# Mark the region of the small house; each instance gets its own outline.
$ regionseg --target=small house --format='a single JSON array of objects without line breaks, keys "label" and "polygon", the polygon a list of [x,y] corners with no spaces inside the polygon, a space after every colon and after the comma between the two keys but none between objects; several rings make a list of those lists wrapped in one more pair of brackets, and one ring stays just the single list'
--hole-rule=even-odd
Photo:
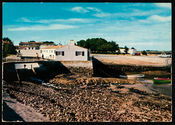
[{"label": "small house", "polygon": [[124,48],[120,48],[120,52],[121,54],[125,54],[125,49]]},{"label": "small house", "polygon": [[40,50],[41,54],[42,59],[43,58],[56,60],[61,61],[85,61],[89,60],[89,50],[85,48],[80,47],[75,45],[73,40],[72,39],[68,45],[66,45],[52,46],[43,48]]},{"label": "small house", "polygon": [[63,46],[47,46],[45,47],[41,47],[40,50],[41,55],[40,53],[41,58],[50,59],[51,59],[55,60],[56,58],[56,49],[61,47]]},{"label": "small house", "polygon": [[36,45],[31,45],[29,46],[18,46],[17,51],[18,55],[22,56],[20,57],[23,58],[39,58],[40,56],[40,47]]},{"label": "small house", "polygon": [[136,53],[136,49],[129,49],[128,52],[130,54],[135,55]]}]

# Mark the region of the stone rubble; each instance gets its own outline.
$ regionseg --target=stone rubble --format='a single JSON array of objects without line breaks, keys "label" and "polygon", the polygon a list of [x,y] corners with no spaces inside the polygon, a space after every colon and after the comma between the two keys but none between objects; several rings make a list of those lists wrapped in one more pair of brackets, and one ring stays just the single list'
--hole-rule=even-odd
[{"label": "stone rubble", "polygon": [[[41,85],[28,82],[22,82],[22,86],[16,82],[12,83],[6,83],[7,93],[9,93],[11,97],[16,98],[20,102],[24,104],[32,107],[38,112],[51,119],[49,121],[58,122],[116,122],[114,121],[121,122],[166,122],[164,121],[170,122],[172,119],[172,111],[171,107],[172,105],[171,98],[160,94],[152,94],[132,88],[127,88],[123,85],[116,85],[115,90],[111,89],[112,84],[106,83],[100,78],[95,79],[84,77],[68,76],[64,75],[59,75],[54,78],[49,82],[61,87],[56,89]],[[122,92],[125,88],[127,91]]]}]

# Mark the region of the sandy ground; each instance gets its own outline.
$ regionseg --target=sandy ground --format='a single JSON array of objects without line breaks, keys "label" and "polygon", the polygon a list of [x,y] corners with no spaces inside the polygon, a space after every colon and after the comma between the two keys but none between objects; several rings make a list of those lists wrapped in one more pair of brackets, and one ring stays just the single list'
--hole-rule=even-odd
[{"label": "sandy ground", "polygon": [[145,66],[163,66],[170,65],[172,60],[171,58],[161,58],[157,56],[132,56],[126,55],[128,56],[120,55],[104,55],[100,54],[102,55],[93,55],[95,58],[103,62],[104,63],[117,64],[130,65]]}]

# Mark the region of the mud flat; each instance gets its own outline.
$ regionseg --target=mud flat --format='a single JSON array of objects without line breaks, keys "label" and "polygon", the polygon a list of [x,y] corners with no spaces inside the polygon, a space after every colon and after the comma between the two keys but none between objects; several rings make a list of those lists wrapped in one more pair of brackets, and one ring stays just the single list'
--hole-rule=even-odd
[{"label": "mud flat", "polygon": [[164,66],[171,65],[172,58],[161,58],[157,56],[130,56],[114,55],[106,55],[100,54],[102,55],[98,54],[100,55],[93,55],[93,57],[94,57],[100,61],[104,63],[111,64],[127,65],[140,66],[152,66],[159,67]]},{"label": "mud flat", "polygon": [[[83,79],[80,83],[76,84],[70,84],[72,80],[68,81],[64,76],[57,76],[58,80],[62,78],[62,83],[57,82],[51,79],[52,83],[60,87],[58,89],[54,88],[32,83],[28,82],[22,82],[21,86],[17,82],[9,83],[5,83],[6,92],[13,98],[24,105],[32,107],[37,112],[43,114],[43,116],[49,118],[50,121],[57,122],[68,122],[72,121],[85,122],[116,122],[150,122],[172,122],[172,106],[171,97],[156,93],[143,87],[143,84],[125,85],[117,83],[98,83],[94,84]],[[76,80],[79,78],[74,76],[72,79]],[[138,89],[142,87],[144,89]]]}]

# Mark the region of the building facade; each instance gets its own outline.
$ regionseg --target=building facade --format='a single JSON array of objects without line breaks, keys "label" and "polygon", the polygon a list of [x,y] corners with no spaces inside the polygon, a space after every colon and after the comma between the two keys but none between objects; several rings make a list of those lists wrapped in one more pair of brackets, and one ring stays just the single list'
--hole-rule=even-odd
[{"label": "building facade", "polygon": [[89,59],[89,50],[85,48],[80,47],[75,45],[73,41],[71,39],[70,44],[62,46],[62,45],[57,46],[53,46],[42,48],[40,49],[41,57],[47,59],[51,59],[61,61],[88,61]]},{"label": "building facade", "polygon": [[[75,45],[73,40],[72,39],[68,45],[56,45],[58,46],[52,45],[42,45],[37,43],[37,44],[30,42],[29,41],[30,45],[26,42],[21,43],[19,47],[18,45],[17,51],[19,56],[21,56],[21,58],[39,58],[55,60],[62,61],[85,61],[89,60],[89,50],[85,48],[80,47]],[[34,44],[36,45],[33,45]]]},{"label": "building facade", "polygon": [[35,45],[30,45],[32,46],[18,46],[17,52],[20,57],[21,55],[21,58],[39,58],[40,56],[40,47]]},{"label": "building facade", "polygon": [[55,60],[56,58],[56,49],[61,47],[63,46],[49,46],[45,47],[41,47],[40,50],[40,57],[43,58],[47,59],[51,59]]},{"label": "building facade", "polygon": [[65,61],[85,61],[89,60],[89,50],[85,48],[80,47],[75,45],[67,45],[65,46],[64,46],[55,50],[56,58],[55,58],[56,60]]},{"label": "building facade", "polygon": [[40,51],[41,53],[40,49],[43,48],[51,46],[54,46],[54,42],[53,44],[49,44],[45,42],[21,42],[20,41],[19,46],[16,47],[17,52],[20,57],[23,58],[41,58],[41,54]]},{"label": "building facade", "polygon": [[[136,53],[136,49],[128,49],[128,54],[135,55]],[[124,48],[120,48],[120,53],[122,54],[126,54],[125,49]]]},{"label": "building facade", "polygon": [[135,55],[136,53],[136,49],[129,49],[128,52],[130,54]]}]

